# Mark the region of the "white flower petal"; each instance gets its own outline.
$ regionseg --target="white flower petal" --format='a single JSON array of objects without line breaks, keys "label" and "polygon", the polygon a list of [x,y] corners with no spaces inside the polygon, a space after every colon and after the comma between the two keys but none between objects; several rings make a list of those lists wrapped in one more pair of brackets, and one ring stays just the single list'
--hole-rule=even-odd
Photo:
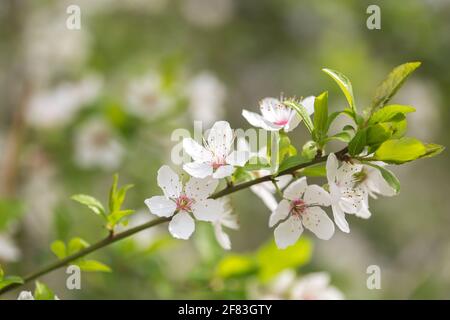
[{"label": "white flower petal", "polygon": [[231,146],[234,138],[232,128],[231,130],[230,124],[226,121],[217,121],[209,131],[208,140],[207,138],[209,148],[215,155],[224,158],[230,153]]},{"label": "white flower petal", "polygon": [[367,219],[371,217],[371,213],[367,204],[363,203],[363,204],[358,212],[356,212],[356,216],[361,217],[359,218]]},{"label": "white flower petal", "polygon": [[364,166],[364,170],[367,171],[368,175],[366,184],[370,192],[373,193],[379,194],[385,196],[394,196],[396,193],[394,189],[389,185],[383,177],[381,173],[378,169],[368,166]]},{"label": "white flower petal", "polygon": [[278,204],[278,205],[271,215],[269,221],[269,227],[273,227],[275,224],[284,219],[288,216],[291,209],[290,204],[290,202],[284,199]]},{"label": "white flower petal", "polygon": [[268,120],[269,122],[274,123],[278,121],[279,119],[278,115],[277,110],[284,108],[285,108],[281,102],[278,99],[269,97],[270,98],[264,98],[260,103],[260,110],[264,119]]},{"label": "white flower petal", "polygon": [[234,167],[231,165],[222,165],[224,166],[220,166],[213,174],[213,178],[215,179],[219,179],[227,177],[232,175],[234,170]]},{"label": "white flower petal", "polygon": [[292,216],[285,221],[281,223],[275,228],[274,233],[275,241],[278,248],[283,249],[297,242],[299,238],[303,231],[302,223],[300,219]]},{"label": "white flower petal", "polygon": [[192,205],[192,212],[196,219],[203,221],[210,221],[208,222],[216,221],[220,216],[224,209],[223,207],[223,203],[217,200],[211,199],[205,199],[197,202]]},{"label": "white flower petal", "polygon": [[303,198],[305,202],[309,205],[311,205],[330,206],[331,202],[330,196],[328,192],[326,191],[321,187],[317,185],[309,185],[306,189]]},{"label": "white flower petal", "polygon": [[151,212],[151,213],[160,217],[169,217],[173,215],[176,209],[176,204],[171,200],[164,196],[154,196],[144,201],[147,206]]},{"label": "white flower petal", "polygon": [[284,130],[287,132],[289,132],[296,128],[299,124],[301,120],[296,111],[292,110],[288,123],[284,126]]},{"label": "white flower petal", "polygon": [[335,230],[334,225],[332,221],[325,212],[324,210],[319,207],[309,207],[302,216],[302,222],[304,226],[315,234],[319,238],[325,240],[329,240],[333,235]]},{"label": "white flower petal", "polygon": [[183,139],[183,148],[188,155],[192,157],[192,159],[196,162],[210,162],[212,159],[212,153],[206,149],[197,142],[194,140],[190,138],[187,138]]},{"label": "white flower petal", "polygon": [[183,165],[183,169],[190,175],[197,178],[205,178],[213,174],[213,170],[212,166],[208,163],[191,162]]},{"label": "white flower petal", "polygon": [[[283,188],[287,186],[292,179],[292,175],[284,175],[282,176],[276,177],[277,185],[278,183],[279,188]],[[267,174],[270,174],[270,172],[269,170]]]},{"label": "white flower petal", "polygon": [[157,179],[158,186],[163,190],[165,196],[169,198],[178,198],[181,193],[182,189],[182,185],[180,180],[177,174],[168,166],[164,165],[158,170]]},{"label": "white flower petal", "polygon": [[201,179],[193,177],[192,176],[185,186],[185,193],[188,198],[196,200],[200,200],[207,199],[216,189],[219,182],[215,179],[209,177]]},{"label": "white flower petal", "polygon": [[256,113],[247,111],[248,110],[242,110],[242,115],[252,126],[256,127],[261,128],[268,131],[277,131],[281,129],[283,127],[274,124],[270,122],[265,119],[260,115]]},{"label": "white flower petal", "polygon": [[349,226],[347,220],[346,222],[345,214],[342,210],[338,205],[332,205],[332,208],[334,220],[336,224],[343,232],[348,233],[350,232]]},{"label": "white flower petal", "polygon": [[29,291],[21,291],[19,295],[17,300],[35,300],[33,294]]},{"label": "white flower petal", "polygon": [[327,175],[327,179],[329,184],[335,183],[335,180],[337,175],[338,165],[338,161],[334,153],[330,153],[327,159],[326,166]]},{"label": "white flower petal", "polygon": [[231,242],[229,236],[224,232],[221,224],[219,223],[215,223],[213,224],[214,228],[215,236],[218,242],[221,246],[222,248],[226,250],[230,250],[231,248]]},{"label": "white flower petal", "polygon": [[306,177],[301,177],[301,178],[297,180],[292,183],[284,190],[283,194],[286,199],[293,200],[301,198],[306,189],[307,185],[307,182]]},{"label": "white flower petal", "polygon": [[314,109],[315,97],[313,96],[309,96],[305,98],[300,102],[302,106],[306,109],[309,115],[311,115],[314,113]]},{"label": "white flower petal", "polygon": [[182,239],[186,240],[191,236],[195,229],[195,224],[194,220],[188,213],[184,212],[180,212],[173,217],[169,224],[169,231],[172,235],[174,237],[178,239]]},{"label": "white flower petal", "polygon": [[245,165],[245,163],[249,160],[249,156],[250,156],[249,152],[243,151],[233,151],[228,155],[226,159],[226,163],[233,166],[237,166],[241,167]]},{"label": "white flower petal", "polygon": [[264,202],[264,204],[270,209],[268,210],[273,211],[277,208],[278,204],[274,196],[268,189],[263,186],[263,183],[255,185],[254,185],[249,188]]}]

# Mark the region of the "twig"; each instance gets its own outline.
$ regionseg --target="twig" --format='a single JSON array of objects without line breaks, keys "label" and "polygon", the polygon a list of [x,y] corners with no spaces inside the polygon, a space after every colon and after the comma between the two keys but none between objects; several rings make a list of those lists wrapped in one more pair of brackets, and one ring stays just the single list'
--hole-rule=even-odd
[{"label": "twig", "polygon": [[[12,284],[1,289],[0,290],[0,295],[19,287],[37,278],[69,264],[70,263],[95,251],[135,234],[141,231],[171,220],[171,218],[158,218],[149,222],[114,235],[109,234],[106,238],[80,251],[61,260],[56,261],[38,271],[26,276],[23,278],[24,282],[23,284]],[[275,174],[265,176],[249,181],[237,185],[229,186],[222,190],[211,195],[210,198],[215,199],[228,195],[257,184],[267,181],[274,181],[276,177],[292,174],[301,169],[318,163],[325,162],[328,156],[321,156],[310,161],[284,170]],[[347,147],[335,153],[338,158],[347,153]]]}]

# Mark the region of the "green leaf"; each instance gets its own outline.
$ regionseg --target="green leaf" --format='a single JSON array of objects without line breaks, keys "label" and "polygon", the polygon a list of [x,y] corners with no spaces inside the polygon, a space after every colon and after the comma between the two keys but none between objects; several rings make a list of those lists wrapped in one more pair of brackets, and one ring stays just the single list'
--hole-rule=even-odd
[{"label": "green leaf", "polygon": [[327,120],[326,131],[328,132],[331,126],[331,125],[337,117],[343,113],[342,111],[336,111],[338,112],[334,112],[329,115]]},{"label": "green leaf", "polygon": [[283,250],[278,249],[274,242],[272,241],[261,247],[257,252],[256,257],[259,267],[259,276],[262,281],[266,282],[285,269],[297,268],[305,264],[310,261],[312,250],[312,242],[303,236],[297,243]]},{"label": "green leaf", "polygon": [[314,128],[314,127],[313,123],[305,107],[303,106],[299,103],[295,101],[291,100],[287,100],[283,102],[285,105],[290,107],[294,109],[303,121],[308,130],[312,135]]},{"label": "green leaf", "polygon": [[316,137],[315,141],[319,142],[323,140],[327,133],[328,109],[328,92],[325,92],[315,98],[314,105],[314,132],[313,136]]},{"label": "green leaf", "polygon": [[342,141],[348,143],[352,138],[349,132],[343,131],[327,138],[326,141],[327,142],[333,140],[337,140]]},{"label": "green leaf", "polygon": [[127,209],[129,210],[124,210],[116,211],[112,213],[108,216],[108,221],[109,229],[113,228],[118,222],[124,218],[134,213],[135,211],[136,210]]},{"label": "green leaf", "polygon": [[227,278],[246,276],[253,273],[257,270],[257,266],[253,257],[245,255],[239,254],[230,254],[223,258],[218,264],[215,272],[218,277],[226,279]]},{"label": "green leaf", "polygon": [[112,272],[111,268],[108,266],[98,261],[94,260],[81,260],[76,263],[80,268],[82,271],[87,272]]},{"label": "green leaf", "polygon": [[356,131],[355,127],[351,125],[345,125],[342,130],[345,131],[352,131],[352,132]]},{"label": "green leaf", "polygon": [[281,163],[285,158],[293,156],[297,154],[297,150],[295,148],[291,143],[290,139],[289,138],[286,134],[282,133],[280,133],[279,148],[279,159]]},{"label": "green leaf", "polygon": [[128,184],[119,189],[119,190],[117,193],[115,201],[115,208],[116,210],[120,209],[125,199],[126,194],[128,190],[134,187],[134,185],[130,184]]},{"label": "green leaf", "polygon": [[341,73],[337,71],[325,68],[321,70],[323,71],[327,74],[337,83],[344,94],[348,102],[350,108],[353,115],[356,115],[356,108],[354,100],[352,85],[350,81],[346,76]]},{"label": "green leaf", "polygon": [[244,182],[252,179],[253,178],[251,174],[250,173],[246,171],[244,167],[237,167],[237,168],[234,172],[232,177],[232,181],[235,183]]},{"label": "green leaf", "polygon": [[35,283],[35,289],[34,296],[35,300],[53,300],[55,299],[55,295],[52,290],[49,289],[44,283],[37,281]]},{"label": "green leaf", "polygon": [[391,121],[394,118],[399,114],[405,114],[413,112],[415,112],[415,108],[414,108],[410,106],[402,105],[388,105],[381,109],[380,109],[373,113],[369,120],[368,124],[370,125],[378,123]]},{"label": "green leaf", "polygon": [[4,272],[0,264],[0,282],[2,280],[4,276]]},{"label": "green leaf", "polygon": [[100,201],[99,201],[95,198],[91,196],[83,194],[72,195],[71,199],[80,203],[86,206],[90,209],[95,213],[99,215],[105,216],[105,211],[103,206]]},{"label": "green leaf", "polygon": [[110,187],[109,200],[109,208],[110,212],[116,211],[115,210],[115,200],[117,192],[118,178],[118,174],[114,174],[113,178],[113,182],[111,188]]},{"label": "green leaf", "polygon": [[245,170],[250,171],[258,170],[270,168],[270,163],[268,162],[266,158],[254,156],[255,157],[251,157],[244,167]]},{"label": "green leaf", "polygon": [[389,101],[403,84],[410,74],[422,64],[419,62],[409,62],[396,67],[392,70],[388,76],[379,86],[376,90],[371,106],[371,113],[373,113],[376,109],[381,108],[386,105]]},{"label": "green leaf", "polygon": [[16,284],[15,283],[19,284],[23,284],[24,282],[22,278],[18,276],[8,276],[4,277],[2,276],[0,280],[0,290],[12,284]]},{"label": "green leaf", "polygon": [[396,193],[400,193],[400,183],[396,176],[389,170],[383,167],[367,161],[364,162],[364,163],[375,168],[379,170],[383,177],[390,186],[394,189]]},{"label": "green leaf", "polygon": [[351,156],[355,156],[361,153],[366,145],[366,137],[367,133],[365,129],[358,131],[350,142],[349,141],[348,149]]},{"label": "green leaf", "polygon": [[321,163],[323,164],[318,164],[310,166],[301,170],[302,175],[312,177],[326,177],[326,168],[325,164]]},{"label": "green leaf", "polygon": [[52,252],[59,258],[57,259],[63,259],[67,256],[67,252],[65,243],[64,242],[60,240],[57,240],[53,242],[50,247]]},{"label": "green leaf", "polygon": [[426,158],[433,157],[441,153],[441,152],[446,148],[442,146],[437,144],[429,143],[431,144],[425,144],[426,152],[426,154],[421,158]]},{"label": "green leaf", "polygon": [[89,243],[82,239],[82,238],[77,237],[70,239],[68,246],[68,254],[71,255],[89,247]]},{"label": "green leaf", "polygon": [[385,141],[391,138],[392,134],[393,134],[394,128],[388,123],[381,123],[370,126],[367,129],[366,143],[370,146],[380,144]]},{"label": "green leaf", "polygon": [[313,141],[308,141],[303,145],[301,155],[304,158],[310,160],[314,159],[316,155],[318,150],[317,143]]},{"label": "green leaf", "polygon": [[296,155],[287,158],[280,164],[279,169],[278,171],[281,172],[294,167],[301,164],[309,162],[309,159],[304,157],[303,155]]},{"label": "green leaf", "polygon": [[376,151],[374,155],[374,159],[390,163],[394,163],[399,164],[417,159],[427,154],[427,149],[423,143],[418,140],[414,138],[405,137],[398,139],[393,139],[385,141]]}]

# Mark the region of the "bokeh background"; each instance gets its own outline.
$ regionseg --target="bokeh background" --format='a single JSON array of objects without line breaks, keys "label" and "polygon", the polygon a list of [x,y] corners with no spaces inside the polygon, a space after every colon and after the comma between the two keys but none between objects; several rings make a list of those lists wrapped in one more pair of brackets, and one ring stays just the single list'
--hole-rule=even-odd
[{"label": "bokeh background", "polygon": [[[0,191],[0,263],[7,274],[26,274],[54,259],[49,247],[52,240],[79,236],[92,243],[106,235],[101,219],[70,199],[73,193],[89,193],[106,202],[113,173],[119,172],[121,183],[134,183],[125,205],[138,211],[129,223],[133,225],[153,219],[142,200],[161,192],[155,182],[157,169],[164,163],[170,164],[170,151],[177,142],[170,139],[175,128],[192,129],[192,120],[202,120],[206,128],[216,120],[225,119],[234,127],[250,127],[241,116],[241,108],[256,109],[258,100],[267,96],[307,96],[329,90],[332,111],[346,104],[339,89],[320,69],[326,67],[341,71],[352,80],[357,104],[361,108],[368,104],[376,86],[393,67],[404,62],[419,60],[423,63],[393,100],[398,103],[414,105],[418,111],[410,116],[408,134],[424,141],[449,145],[450,60],[450,0],[379,1],[221,0],[68,0],[49,1],[1,0],[0,5]],[[232,197],[233,210],[240,215],[240,231],[230,231],[233,249],[227,253],[217,245],[210,225],[199,223],[192,240],[184,241],[171,239],[164,224],[91,255],[112,267],[113,273],[83,273],[81,290],[68,290],[65,285],[66,273],[61,270],[41,278],[62,299],[259,298],[282,271],[295,272],[299,278],[312,272],[325,271],[334,286],[350,299],[450,299],[450,217],[448,153],[393,169],[403,185],[399,196],[370,202],[373,215],[368,221],[350,216],[351,234],[338,232],[329,242],[305,236],[295,250],[283,253],[273,249],[273,234],[267,225],[269,211],[249,189]],[[81,7],[81,30],[66,29],[67,7],[73,3]],[[381,290],[369,290],[366,285],[368,265],[379,265],[382,273]],[[372,3],[381,7],[381,30],[368,30],[366,9]],[[293,139],[299,146],[307,140],[306,130],[298,128]],[[18,290],[5,297],[17,298]]]}]

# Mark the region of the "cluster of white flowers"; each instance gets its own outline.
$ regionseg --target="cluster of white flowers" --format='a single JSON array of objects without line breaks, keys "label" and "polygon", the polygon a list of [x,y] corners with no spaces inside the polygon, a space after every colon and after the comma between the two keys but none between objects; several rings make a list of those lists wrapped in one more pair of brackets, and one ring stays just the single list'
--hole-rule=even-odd
[{"label": "cluster of white flowers", "polygon": [[330,277],[328,273],[322,272],[311,273],[301,277],[297,276],[295,271],[289,269],[282,272],[266,286],[262,288],[258,287],[250,287],[248,291],[252,299],[275,300],[285,299],[292,300],[340,300],[344,299],[344,296],[340,290],[335,287],[330,285]]},{"label": "cluster of white flowers", "polygon": [[[274,232],[275,242],[279,248],[285,248],[297,242],[305,227],[321,239],[329,240],[335,232],[334,224],[323,208],[331,207],[336,225],[344,232],[349,233],[349,227],[344,214],[353,214],[362,218],[370,218],[368,198],[380,195],[391,196],[395,193],[376,168],[354,161],[339,161],[334,153],[330,153],[327,159],[326,167],[328,184],[327,190],[317,185],[308,185],[306,177],[302,177],[289,184],[291,176],[277,177],[277,182],[268,181],[252,186],[252,191],[260,197],[272,212],[269,221],[270,228],[276,226]],[[169,231],[175,238],[188,239],[195,230],[194,219],[211,222],[215,227],[217,240],[226,249],[230,248],[229,238],[222,230],[222,225],[234,229],[238,227],[236,217],[231,214],[230,208],[225,201],[208,198],[214,193],[220,179],[230,177],[238,167],[243,167],[252,155],[248,147],[233,149],[235,135],[228,122],[219,120],[212,127],[207,136],[203,138],[203,145],[190,138],[184,138],[183,143],[183,150],[192,157],[192,162],[184,164],[183,168],[191,177],[184,188],[178,175],[167,166],[162,166],[158,173],[158,184],[162,189],[165,196],[155,196],[145,201],[151,212],[160,217],[173,217],[169,225]],[[266,98],[260,102],[261,115],[243,109],[243,116],[252,125],[268,131],[292,131],[302,122],[296,111],[286,105],[282,99]],[[311,96],[299,101],[310,116],[313,112],[315,97]],[[284,188],[281,201],[277,203],[274,194],[276,189],[274,183],[279,188]],[[263,176],[271,173],[267,170],[258,170],[251,173],[255,176]],[[383,162],[376,165],[384,166]]]}]

